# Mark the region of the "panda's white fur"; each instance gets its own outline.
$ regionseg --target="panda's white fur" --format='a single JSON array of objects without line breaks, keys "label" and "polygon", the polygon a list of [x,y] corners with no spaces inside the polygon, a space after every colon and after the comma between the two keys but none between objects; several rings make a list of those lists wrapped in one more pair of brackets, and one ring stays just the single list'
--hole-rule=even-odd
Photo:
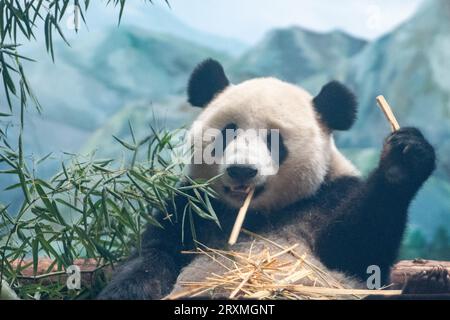
[{"label": "panda's white fur", "polygon": [[[200,158],[196,153],[202,153],[208,142],[204,138],[204,132],[211,128],[220,130],[228,124],[233,123],[237,124],[240,129],[279,129],[290,156],[286,160],[275,175],[267,177],[264,182],[265,186],[264,192],[251,203],[252,208],[269,210],[275,206],[288,205],[297,200],[308,197],[315,193],[326,177],[333,178],[345,175],[359,175],[358,171],[351,162],[346,159],[336,147],[332,134],[322,123],[312,104],[313,96],[303,89],[299,87],[274,78],[259,78],[247,81],[237,85],[230,85],[213,100],[198,117],[193,126],[190,133],[194,146],[202,146],[203,148],[194,149],[194,157]],[[224,172],[219,164],[195,164],[190,167],[190,176],[195,179],[199,178],[210,179]],[[224,177],[215,182],[216,191],[234,207],[242,205],[242,201],[231,198],[223,192]]]}]

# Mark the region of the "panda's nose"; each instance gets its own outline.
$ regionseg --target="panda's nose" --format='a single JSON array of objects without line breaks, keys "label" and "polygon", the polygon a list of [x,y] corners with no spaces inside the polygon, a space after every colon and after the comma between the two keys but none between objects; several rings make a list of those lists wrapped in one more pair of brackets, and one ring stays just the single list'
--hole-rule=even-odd
[{"label": "panda's nose", "polygon": [[234,166],[231,166],[226,169],[227,173],[231,178],[236,180],[243,181],[249,180],[257,175],[258,171],[257,169],[251,166],[236,165],[232,165]]}]

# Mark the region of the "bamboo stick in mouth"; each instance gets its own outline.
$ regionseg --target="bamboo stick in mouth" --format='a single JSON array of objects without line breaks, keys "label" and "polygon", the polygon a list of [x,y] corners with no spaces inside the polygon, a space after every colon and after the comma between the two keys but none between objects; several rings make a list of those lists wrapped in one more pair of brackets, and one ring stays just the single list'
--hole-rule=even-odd
[{"label": "bamboo stick in mouth", "polygon": [[248,209],[254,195],[255,189],[256,188],[251,188],[248,192],[246,199],[245,199],[244,203],[240,209],[238,214],[234,225],[228,242],[229,245],[233,245],[235,244],[237,240],[247,213]]}]

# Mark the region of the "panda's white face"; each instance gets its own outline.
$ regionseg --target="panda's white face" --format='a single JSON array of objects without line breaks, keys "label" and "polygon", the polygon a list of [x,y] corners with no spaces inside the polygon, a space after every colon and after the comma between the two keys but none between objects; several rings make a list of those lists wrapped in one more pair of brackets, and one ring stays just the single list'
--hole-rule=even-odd
[{"label": "panda's white face", "polygon": [[[263,78],[251,80],[235,86],[230,86],[212,101],[198,118],[191,130],[191,134],[198,148],[194,149],[194,158],[199,159],[203,157],[203,162],[191,166],[190,175],[194,178],[209,179],[221,175],[216,181],[214,187],[223,200],[234,206],[240,206],[249,188],[255,188],[255,195],[251,205],[255,208],[271,208],[282,204],[286,205],[298,199],[314,194],[324,180],[330,163],[331,149],[330,135],[320,125],[312,104],[313,97],[305,91],[297,87],[272,78]],[[210,155],[207,151],[213,140],[208,138],[208,133],[222,132],[224,141],[219,147],[224,147],[223,152],[212,151],[216,161],[212,163],[205,158],[205,154]],[[227,139],[231,132],[235,132],[235,138]],[[274,138],[270,133],[280,134]],[[278,159],[272,155],[278,153]],[[276,139],[279,143],[277,149]]]},{"label": "panda's white face", "polygon": [[262,78],[250,80],[237,85],[230,85],[222,66],[216,61],[209,59],[199,65],[191,75],[188,88],[188,98],[191,105],[205,108],[190,129],[190,140],[193,145],[193,163],[190,167],[190,176],[194,179],[214,179],[213,186],[223,201],[235,207],[241,206],[249,189],[255,189],[255,194],[251,204],[252,208],[269,211],[275,208],[282,208],[294,202],[312,195],[317,191],[326,178],[332,179],[345,175],[358,175],[357,169],[336,149],[332,134],[333,130],[348,130],[352,125],[356,116],[356,100],[352,93],[340,83],[333,81],[323,87],[320,93],[315,97],[299,87],[273,78]]}]

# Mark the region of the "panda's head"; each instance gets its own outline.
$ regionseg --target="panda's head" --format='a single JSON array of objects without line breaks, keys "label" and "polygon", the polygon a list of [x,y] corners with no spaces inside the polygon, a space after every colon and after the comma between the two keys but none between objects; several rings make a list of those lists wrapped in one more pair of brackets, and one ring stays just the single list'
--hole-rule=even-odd
[{"label": "panda's head", "polygon": [[188,96],[190,104],[204,109],[192,126],[189,136],[194,144],[193,151],[193,163],[190,167],[189,175],[194,179],[214,179],[213,186],[223,201],[235,207],[241,206],[246,194],[250,188],[255,188],[255,193],[251,206],[255,209],[267,210],[283,207],[301,199],[312,196],[327,179],[333,179],[345,175],[356,175],[357,171],[353,166],[335,147],[332,132],[336,130],[348,130],[352,125],[356,116],[356,104],[354,95],[346,88],[338,82],[332,82],[324,86],[319,94],[315,97],[299,87],[273,78],[260,78],[247,81],[237,85],[231,85],[221,65],[216,61],[209,59],[200,64],[191,75],[188,88]]}]

